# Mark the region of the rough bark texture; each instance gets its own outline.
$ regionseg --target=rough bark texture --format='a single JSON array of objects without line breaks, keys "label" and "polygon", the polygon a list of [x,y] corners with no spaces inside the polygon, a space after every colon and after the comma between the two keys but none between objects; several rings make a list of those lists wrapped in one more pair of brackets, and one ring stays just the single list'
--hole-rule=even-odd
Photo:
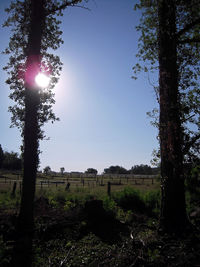
[{"label": "rough bark texture", "polygon": [[159,31],[158,35],[159,41],[159,79],[160,101],[160,137],[161,159],[162,198],[161,203],[160,228],[166,232],[178,232],[184,230],[187,224],[187,220],[185,200],[185,193],[183,173],[182,139],[182,129],[180,119],[178,83],[177,49],[176,32],[176,9],[174,0],[163,0],[158,2]]},{"label": "rough bark texture", "polygon": [[17,228],[18,240],[17,239],[12,262],[12,266],[28,267],[31,266],[32,239],[34,230],[34,214],[33,216],[36,175],[38,164],[38,148],[39,144],[38,135],[39,131],[38,124],[38,107],[40,100],[38,89],[35,83],[35,75],[39,72],[42,35],[45,21],[44,4],[44,0],[31,0],[31,13],[30,30],[28,40],[25,85],[25,114],[24,137],[24,162],[23,183],[21,204],[18,224]]}]

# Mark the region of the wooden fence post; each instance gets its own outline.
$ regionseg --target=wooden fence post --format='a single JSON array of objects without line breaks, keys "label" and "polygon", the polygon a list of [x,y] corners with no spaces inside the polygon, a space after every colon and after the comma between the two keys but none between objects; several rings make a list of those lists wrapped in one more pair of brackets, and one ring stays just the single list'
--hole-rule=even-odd
[{"label": "wooden fence post", "polygon": [[22,189],[22,182],[20,182],[20,195],[21,197]]},{"label": "wooden fence post", "polygon": [[15,197],[16,189],[17,185],[16,180],[13,185],[13,187],[11,195],[13,197]]},{"label": "wooden fence post", "polygon": [[111,185],[110,180],[107,184],[107,193],[110,198],[111,195]]}]

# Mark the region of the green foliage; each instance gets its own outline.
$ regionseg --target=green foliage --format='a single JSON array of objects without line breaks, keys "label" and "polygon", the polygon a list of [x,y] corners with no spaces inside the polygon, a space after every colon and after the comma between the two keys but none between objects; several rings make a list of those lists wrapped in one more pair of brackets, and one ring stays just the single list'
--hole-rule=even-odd
[{"label": "green foliage", "polygon": [[86,172],[85,170],[85,173],[90,174],[97,174],[98,172],[96,169],[92,168],[88,168]]},{"label": "green foliage", "polygon": [[60,170],[61,174],[64,175],[65,168],[63,167],[61,167]]},{"label": "green foliage", "polygon": [[187,190],[186,195],[187,209],[188,213],[189,213],[194,210],[199,206],[200,185],[200,167],[198,164],[197,166],[192,168],[190,172],[186,178],[186,188]]},{"label": "green foliage", "polygon": [[155,262],[157,258],[158,259],[160,256],[160,251],[157,249],[153,249],[149,248],[147,253],[149,258],[150,263],[151,262]]},{"label": "green foliage", "polygon": [[140,174],[147,175],[145,174],[150,175],[152,174],[152,169],[151,167],[147,165],[142,164],[140,165],[136,165],[131,168],[130,172],[133,174]]},{"label": "green foliage", "polygon": [[46,166],[43,170],[43,171],[47,176],[51,171],[51,170],[50,166]]},{"label": "green foliage", "polygon": [[111,198],[107,196],[103,198],[103,206],[106,211],[113,214],[117,212],[117,205],[115,201],[113,201],[115,200]]},{"label": "green foliage", "polygon": [[159,214],[160,208],[160,201],[161,197],[160,190],[154,190],[156,191],[152,191],[146,192],[143,196],[143,197],[147,211],[147,212],[157,214]]},{"label": "green foliage", "polygon": [[124,209],[125,210],[132,210],[137,212],[141,212],[143,213],[145,209],[145,204],[142,198],[141,193],[139,190],[136,190],[129,187],[126,187],[123,191],[114,193],[113,195],[113,199],[116,201],[117,205]]},{"label": "green foliage", "polygon": [[3,239],[1,234],[0,236],[0,259],[1,265],[2,267],[6,266],[10,266],[9,265],[11,258],[11,253],[9,253],[9,248],[7,247],[5,242],[3,242]]},{"label": "green foliage", "polygon": [[134,165],[130,170],[128,170],[123,167],[117,166],[110,166],[109,168],[105,168],[104,171],[105,174],[139,174],[150,175],[154,173],[152,172],[156,170],[155,169],[153,170],[150,166],[142,164],[138,165]]},{"label": "green foliage", "polygon": [[[12,115],[11,120],[11,127],[15,126],[19,128],[23,137],[23,132],[25,116],[25,78],[27,67],[27,60],[29,41],[29,35],[31,19],[31,0],[19,0],[15,2],[11,2],[10,6],[5,11],[9,14],[2,27],[11,27],[12,35],[10,39],[8,47],[4,50],[4,54],[10,55],[8,63],[4,68],[8,75],[6,82],[10,87],[11,92],[10,97],[16,104],[8,108]],[[40,103],[38,111],[39,135],[40,139],[45,138],[44,133],[41,128],[45,123],[49,121],[53,122],[58,119],[55,115],[52,108],[54,103],[55,103],[53,89],[59,78],[62,68],[62,64],[59,57],[49,52],[49,50],[57,50],[63,42],[61,37],[62,33],[60,26],[61,22],[57,17],[63,15],[63,10],[69,6],[74,6],[83,1],[79,0],[69,1],[62,0],[60,1],[52,0],[50,1],[45,1],[45,22],[43,26],[43,30],[41,43],[40,66],[39,65],[40,71],[46,73],[50,78],[50,82],[48,88],[45,90],[39,90],[40,98]]]},{"label": "green foliage", "polygon": [[[23,132],[25,113],[25,84],[26,66],[27,56],[28,40],[31,18],[30,9],[31,1],[27,0],[23,1],[12,2],[6,11],[9,15],[3,26],[6,27],[10,27],[13,34],[10,38],[9,46],[5,49],[4,53],[10,56],[8,64],[4,68],[9,76],[6,82],[9,84],[11,90],[10,97],[17,104],[9,107],[9,111],[12,113],[11,122],[11,126],[17,126],[21,131],[22,136]],[[45,122],[51,120],[52,122],[58,119],[53,112],[52,106],[55,102],[52,90],[57,82],[60,74],[62,64],[58,56],[48,53],[48,49],[57,49],[63,42],[61,38],[62,33],[59,28],[60,22],[54,15],[50,14],[45,18],[45,28],[43,34],[41,50],[41,63],[40,70],[50,75],[50,84],[46,90],[40,90],[40,103],[38,119],[39,127],[43,126]],[[51,9],[53,4],[52,1],[46,1],[46,10]],[[44,138],[43,132],[40,130],[40,138]]]},{"label": "green foliage", "polygon": [[117,204],[120,207],[127,211],[130,210],[135,212],[153,214],[158,214],[160,205],[160,192],[158,191],[153,191],[142,193],[141,191],[128,187],[126,187],[123,191],[119,192],[117,192],[112,195],[114,200]]},{"label": "green foliage", "polygon": [[9,170],[21,170],[22,168],[22,160],[19,156],[18,153],[12,151],[10,152],[5,151],[7,152],[4,152],[3,162],[2,164],[2,168]]},{"label": "green foliage", "polygon": [[4,153],[2,148],[0,144],[0,168],[2,168],[4,157]]},{"label": "green foliage", "polygon": [[11,208],[15,208],[18,209],[19,207],[20,199],[20,195],[18,191],[14,198],[11,196],[11,192],[7,191],[0,191],[0,208],[7,209]]},{"label": "green foliage", "polygon": [[8,170],[21,170],[22,168],[22,160],[18,153],[11,151],[12,152],[3,151],[3,150],[0,144],[0,169],[2,168]]},{"label": "green foliage", "polygon": [[49,203],[54,207],[64,207],[64,209],[68,210],[78,205],[84,206],[85,202],[92,199],[98,199],[103,201],[103,206],[106,211],[112,214],[125,221],[130,219],[132,211],[150,215],[157,215],[159,211],[160,205],[160,190],[149,191],[145,192],[129,187],[126,187],[124,190],[117,192],[112,193],[110,198],[107,196],[105,192],[99,193],[93,193],[86,189],[82,188],[78,189],[73,192],[66,192],[63,188],[55,191],[49,189],[47,190],[43,190],[37,194],[38,199],[41,195],[49,199]]},{"label": "green foliage", "polygon": [[[33,264],[33,267],[48,266],[70,266],[68,267],[77,266],[98,266],[104,260],[105,256],[110,250],[113,246],[113,251],[115,247],[114,245],[109,245],[104,242],[99,238],[90,232],[88,235],[84,236],[79,240],[73,241],[66,240],[66,238],[50,240],[43,249],[34,248],[35,252],[35,257],[36,259]],[[117,260],[113,257],[110,261],[108,266],[117,266]]]},{"label": "green foliage", "polygon": [[41,196],[42,196],[48,199],[50,204],[54,207],[57,208],[62,206],[63,207],[66,209],[73,207],[74,207],[77,205],[84,205],[85,202],[90,199],[94,197],[92,194],[90,194],[88,189],[80,188],[79,190],[78,188],[73,192],[66,192],[63,187],[63,189],[54,190],[48,189],[43,189],[36,193],[36,197],[38,198]]},{"label": "green foliage", "polygon": [[77,205],[75,203],[69,200],[67,200],[64,205],[64,210],[67,211],[75,207]]},{"label": "green foliage", "polygon": [[200,167],[198,164],[196,167],[192,168],[190,173],[188,177],[187,178],[186,183],[187,181],[187,187],[190,192],[194,192],[200,188]]},{"label": "green foliage", "polygon": [[105,174],[125,174],[129,172],[124,168],[119,166],[110,166],[109,168],[105,168],[104,171]]},{"label": "green foliage", "polygon": [[65,204],[66,200],[66,195],[64,191],[59,191],[55,194],[54,199],[54,200],[60,204]]}]

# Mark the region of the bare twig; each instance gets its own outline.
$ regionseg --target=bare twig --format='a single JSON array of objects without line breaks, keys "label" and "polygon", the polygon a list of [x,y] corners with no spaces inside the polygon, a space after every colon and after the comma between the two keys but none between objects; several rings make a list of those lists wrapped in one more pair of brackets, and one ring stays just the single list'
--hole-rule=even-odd
[{"label": "bare twig", "polygon": [[186,122],[187,121],[196,115],[197,114],[194,114],[188,117],[183,120],[182,119],[182,123]]},{"label": "bare twig", "polygon": [[69,250],[67,254],[63,260],[62,259],[59,266],[62,267],[63,265],[66,261],[68,257],[70,252],[72,252],[70,251],[76,247],[74,246],[72,246]]}]

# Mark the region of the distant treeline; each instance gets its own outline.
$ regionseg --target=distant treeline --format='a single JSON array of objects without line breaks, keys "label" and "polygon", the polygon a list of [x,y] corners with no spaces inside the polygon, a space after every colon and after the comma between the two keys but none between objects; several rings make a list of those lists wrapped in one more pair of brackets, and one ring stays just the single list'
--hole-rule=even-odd
[{"label": "distant treeline", "polygon": [[154,175],[159,174],[160,169],[158,168],[152,168],[151,166],[142,164],[141,165],[137,165],[133,166],[130,170],[125,169],[124,167],[118,166],[111,166],[108,168],[104,169],[104,173],[107,174],[133,174],[150,175]]},{"label": "distant treeline", "polygon": [[[158,168],[152,168],[152,167],[148,165],[141,164],[139,165],[135,165],[129,170],[123,167],[116,165],[118,166],[110,166],[109,168],[105,168],[104,170],[104,174],[130,174],[151,175],[155,175],[159,174],[160,169]],[[12,152],[3,151],[3,150],[0,144],[0,169],[13,170],[21,170],[22,168],[22,160],[18,153],[11,151]],[[96,169],[92,168],[88,168],[86,172],[84,173],[93,174],[97,174],[98,172]],[[49,173],[51,172],[51,168],[48,166],[44,168],[44,173],[48,174]],[[64,171],[64,167],[62,167],[61,170],[62,174]]]},{"label": "distant treeline", "polygon": [[[105,168],[103,173],[101,174],[120,174],[127,175],[125,174],[142,175],[157,175],[160,173],[160,169],[161,168],[157,167],[152,168],[151,166],[142,164],[140,165],[135,165],[129,170],[128,170],[123,167],[116,165],[118,166],[110,166],[109,168]],[[75,171],[71,172],[64,172],[66,168],[62,167],[60,168],[60,172],[62,175],[66,174],[64,175],[70,174],[78,177],[85,173],[85,174],[90,174],[97,175],[98,173],[99,172],[95,169],[93,168],[88,168],[84,173],[82,172]],[[52,171],[50,166],[46,166],[43,170],[43,173],[47,174],[54,173],[56,174],[56,172],[52,172]]]},{"label": "distant treeline", "polygon": [[0,144],[0,169],[13,170],[21,170],[22,168],[22,160],[18,153],[11,151],[12,152],[3,151],[3,150]]}]

